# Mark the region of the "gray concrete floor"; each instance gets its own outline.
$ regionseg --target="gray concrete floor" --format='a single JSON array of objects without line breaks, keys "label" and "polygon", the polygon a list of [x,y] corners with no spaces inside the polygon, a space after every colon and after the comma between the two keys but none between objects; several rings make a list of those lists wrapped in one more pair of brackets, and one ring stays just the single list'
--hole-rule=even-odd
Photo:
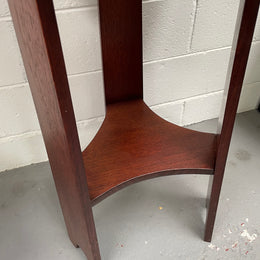
[{"label": "gray concrete floor", "polygon": [[[240,114],[237,119],[228,160],[212,244],[202,241],[205,218],[205,199],[208,180],[208,176],[172,176],[145,181],[128,187],[118,192],[94,207],[94,214],[102,258],[106,260],[119,260],[196,259],[260,259],[260,205],[260,114],[256,111]],[[73,247],[67,235],[56,192],[48,163],[42,163],[2,173],[0,175],[0,260],[13,259],[25,260],[60,259],[80,260],[86,259],[81,250]],[[212,120],[192,126],[192,129],[214,131],[216,126],[216,120]]]}]

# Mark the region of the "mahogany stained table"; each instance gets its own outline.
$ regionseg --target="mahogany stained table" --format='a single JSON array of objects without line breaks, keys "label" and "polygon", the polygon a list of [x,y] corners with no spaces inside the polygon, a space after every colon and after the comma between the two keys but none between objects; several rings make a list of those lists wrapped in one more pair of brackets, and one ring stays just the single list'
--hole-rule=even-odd
[{"label": "mahogany stained table", "polygon": [[256,20],[260,0],[241,0],[227,77],[222,111],[219,122],[219,130],[217,134],[203,133],[185,129],[165,121],[153,113],[143,101],[142,56],[142,9],[141,0],[99,0],[100,24],[105,94],[107,107],[106,117],[99,131],[88,147],[81,153],[75,119],[58,31],[52,0],[8,0],[27,75],[37,112],[56,186],[69,236],[73,244],[82,248],[88,259],[100,260],[100,255],[92,211],[92,206],[119,189],[138,181],[161,176],[179,174],[207,174],[211,176],[209,185],[208,210],[204,241],[211,240],[225,167],[230,141]]}]

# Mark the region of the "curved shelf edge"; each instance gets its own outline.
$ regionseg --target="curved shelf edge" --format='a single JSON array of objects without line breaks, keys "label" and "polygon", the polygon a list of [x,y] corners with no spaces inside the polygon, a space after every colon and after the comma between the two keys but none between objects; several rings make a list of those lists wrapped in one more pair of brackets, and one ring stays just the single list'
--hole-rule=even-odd
[{"label": "curved shelf edge", "polygon": [[91,202],[92,206],[94,206],[111,195],[124,188],[133,184],[143,181],[155,178],[168,176],[177,175],[190,175],[194,174],[203,175],[213,175],[215,170],[211,169],[175,169],[173,170],[168,170],[146,174],[129,179],[125,182],[121,183],[107,191],[100,195],[92,199]]},{"label": "curved shelf edge", "polygon": [[161,176],[184,174],[212,174],[214,170],[216,154],[216,143],[217,135],[209,133],[200,132],[184,128],[173,124],[163,119],[157,115],[141,100],[132,100],[108,105],[105,119],[98,132],[92,141],[82,153],[91,201],[95,204],[111,194],[124,187],[133,183]]}]

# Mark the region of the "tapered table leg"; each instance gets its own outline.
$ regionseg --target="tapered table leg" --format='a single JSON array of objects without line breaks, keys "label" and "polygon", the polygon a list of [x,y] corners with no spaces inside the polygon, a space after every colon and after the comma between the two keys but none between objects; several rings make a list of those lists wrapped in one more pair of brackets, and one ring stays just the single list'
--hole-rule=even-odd
[{"label": "tapered table leg", "polygon": [[244,77],[248,58],[256,21],[259,7],[260,0],[241,0],[232,48],[231,53],[231,57],[229,66],[229,70],[227,74],[226,86],[224,92],[224,100],[219,122],[219,128],[218,145],[216,159],[214,176],[210,177],[209,190],[208,212],[205,233],[204,241],[211,241],[214,225],[218,203],[223,179],[226,162],[232,134],[236,114]]},{"label": "tapered table leg", "polygon": [[9,5],[12,16],[28,79],[36,108],[48,155],[62,209],[69,235],[74,245],[82,248],[89,260],[99,260],[100,256],[87,185],[85,172],[77,131],[66,72],[52,0],[9,0]]}]

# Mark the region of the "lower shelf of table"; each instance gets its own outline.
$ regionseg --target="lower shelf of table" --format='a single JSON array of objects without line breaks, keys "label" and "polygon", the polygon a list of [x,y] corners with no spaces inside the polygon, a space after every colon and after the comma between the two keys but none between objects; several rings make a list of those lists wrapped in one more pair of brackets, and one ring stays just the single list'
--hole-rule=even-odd
[{"label": "lower shelf of table", "polygon": [[141,100],[124,102],[108,105],[105,119],[100,129],[95,137],[89,145],[83,152],[83,158],[86,171],[90,197],[93,204],[97,203],[107,196],[125,186],[138,181],[160,176],[179,174],[213,174],[216,150],[216,135],[214,134],[199,132],[183,128],[168,122],[158,116]]}]

